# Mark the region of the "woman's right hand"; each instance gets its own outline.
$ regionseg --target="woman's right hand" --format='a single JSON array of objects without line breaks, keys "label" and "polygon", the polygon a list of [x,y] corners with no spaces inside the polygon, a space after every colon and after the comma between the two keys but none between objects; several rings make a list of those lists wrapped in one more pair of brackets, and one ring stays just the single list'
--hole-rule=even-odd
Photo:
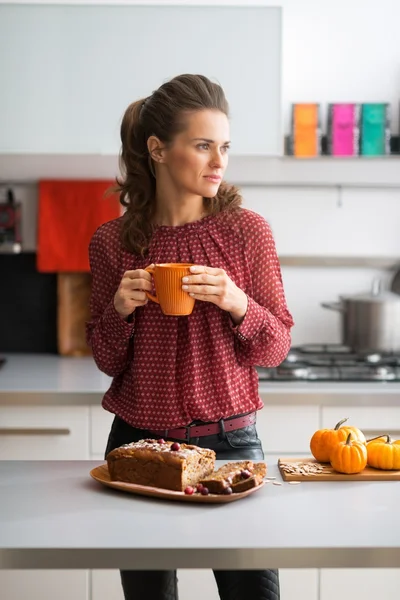
[{"label": "woman's right hand", "polygon": [[152,276],[146,271],[142,269],[126,271],[124,274],[114,298],[114,307],[121,317],[126,318],[135,311],[136,307],[146,305],[148,301],[145,291],[151,292],[152,288]]}]

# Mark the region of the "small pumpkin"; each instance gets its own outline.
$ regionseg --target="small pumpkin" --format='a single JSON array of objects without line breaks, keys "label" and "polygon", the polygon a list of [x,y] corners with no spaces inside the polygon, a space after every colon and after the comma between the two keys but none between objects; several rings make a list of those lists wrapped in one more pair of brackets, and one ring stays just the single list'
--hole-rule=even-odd
[{"label": "small pumpkin", "polygon": [[352,440],[352,433],[350,432],[347,437],[346,441],[339,442],[332,448],[330,462],[333,469],[338,472],[348,474],[355,474],[360,472],[367,466],[367,452],[366,445],[362,442],[356,439]]},{"label": "small pumpkin", "polygon": [[375,439],[370,440],[367,446],[367,459],[368,465],[374,468],[384,470],[400,470],[400,440],[392,441],[390,435],[385,435]]},{"label": "small pumpkin", "polygon": [[332,447],[338,443],[346,440],[349,433],[352,433],[354,439],[366,444],[366,440],[364,435],[361,430],[355,427],[349,426],[341,427],[349,418],[345,418],[337,423],[333,429],[321,429],[316,431],[313,435],[310,441],[310,450],[315,459],[320,462],[329,462],[330,458],[330,454]]}]

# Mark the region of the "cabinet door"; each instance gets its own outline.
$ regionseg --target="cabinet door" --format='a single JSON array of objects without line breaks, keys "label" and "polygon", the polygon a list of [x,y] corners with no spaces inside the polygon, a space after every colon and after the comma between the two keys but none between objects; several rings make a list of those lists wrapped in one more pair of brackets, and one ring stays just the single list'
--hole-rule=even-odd
[{"label": "cabinet door", "polygon": [[89,458],[89,407],[75,406],[36,406],[32,407],[22,406],[1,406],[0,411],[0,460],[85,460]]},{"label": "cabinet door", "polygon": [[269,405],[266,403],[263,409],[257,413],[257,426],[258,434],[262,442],[265,453],[300,453],[304,456],[310,455],[309,442],[313,434],[319,427],[319,407],[310,405],[295,406],[273,405]]},{"label": "cabinet door", "polygon": [[387,600],[397,600],[399,596],[400,578],[400,569],[321,569],[320,576],[320,600],[337,600],[339,594],[344,594],[356,599],[362,597],[363,600],[374,600],[381,598]]},{"label": "cabinet door", "polygon": [[110,570],[93,570],[90,572],[91,580],[91,600],[124,600],[124,598],[119,571],[114,569]]},{"label": "cabinet door", "polygon": [[322,427],[327,428],[333,428],[335,424],[347,416],[349,421],[346,424],[360,428],[368,439],[384,434],[390,434],[395,439],[400,439],[400,407],[370,406],[363,407],[359,406],[350,405],[345,407],[322,407]]},{"label": "cabinet door", "polygon": [[319,600],[319,573],[318,569],[279,569],[280,587],[280,595],[283,600]]},{"label": "cabinet door", "polygon": [[104,460],[104,453],[106,448],[107,442],[114,416],[113,414],[107,411],[100,406],[90,406],[90,453],[92,458],[97,460],[99,456]]},{"label": "cabinet door", "polygon": [[[14,570],[0,570],[0,600],[90,600],[88,594],[88,572],[84,570],[26,570],[22,571]],[[107,600],[111,600],[110,596]]]},{"label": "cabinet door", "polygon": [[[2,406],[0,410],[0,460],[64,460],[87,459],[89,455],[89,407],[15,406]],[[0,570],[0,600],[55,600],[88,600],[88,570]]]}]

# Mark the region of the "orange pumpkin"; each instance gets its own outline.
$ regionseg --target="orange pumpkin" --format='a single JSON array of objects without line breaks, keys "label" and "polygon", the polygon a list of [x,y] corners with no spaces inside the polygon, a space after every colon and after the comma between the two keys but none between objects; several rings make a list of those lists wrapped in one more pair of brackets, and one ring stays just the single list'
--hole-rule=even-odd
[{"label": "orange pumpkin", "polygon": [[385,470],[400,470],[400,440],[393,441],[389,435],[385,435],[375,439],[370,440],[367,446],[367,455],[368,465],[374,468]]},{"label": "orange pumpkin", "polygon": [[337,423],[334,429],[321,429],[316,431],[313,435],[310,441],[310,450],[315,459],[320,462],[329,462],[331,449],[335,445],[339,442],[346,440],[349,433],[352,433],[354,439],[366,444],[365,437],[361,430],[355,427],[346,426],[342,428],[342,424],[346,422],[349,418],[345,418]]},{"label": "orange pumpkin", "polygon": [[347,437],[346,441],[339,442],[332,448],[330,462],[333,469],[338,472],[348,474],[353,474],[361,472],[367,466],[367,451],[366,446],[364,443],[357,440],[352,441],[352,433],[349,433]]}]

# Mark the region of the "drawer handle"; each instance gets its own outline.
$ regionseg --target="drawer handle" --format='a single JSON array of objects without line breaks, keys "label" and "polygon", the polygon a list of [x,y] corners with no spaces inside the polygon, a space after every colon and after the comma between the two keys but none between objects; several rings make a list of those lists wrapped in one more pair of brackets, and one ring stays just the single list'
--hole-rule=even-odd
[{"label": "drawer handle", "polygon": [[9,435],[15,436],[22,435],[20,436],[39,435],[43,436],[66,435],[70,435],[71,431],[67,428],[0,428],[0,435]]}]

